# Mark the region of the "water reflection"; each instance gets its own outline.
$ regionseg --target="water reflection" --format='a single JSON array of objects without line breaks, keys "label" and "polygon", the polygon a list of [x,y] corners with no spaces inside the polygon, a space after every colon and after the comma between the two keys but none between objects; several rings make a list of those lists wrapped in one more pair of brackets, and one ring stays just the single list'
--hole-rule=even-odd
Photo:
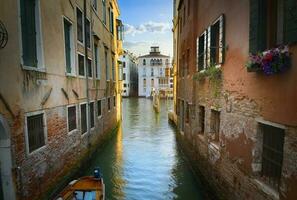
[{"label": "water reflection", "polygon": [[192,199],[203,199],[202,189],[201,184],[194,179],[192,174],[182,157],[176,144],[174,130],[168,125],[167,112],[172,106],[172,101],[161,101],[161,112],[158,114],[154,112],[152,105],[152,101],[148,99],[139,99],[133,98],[131,99],[123,99],[123,123],[117,134],[98,155],[96,155],[86,174],[90,174],[95,166],[99,166],[103,173],[104,180],[106,184],[106,195],[107,199],[116,200],[124,199],[137,200]]}]

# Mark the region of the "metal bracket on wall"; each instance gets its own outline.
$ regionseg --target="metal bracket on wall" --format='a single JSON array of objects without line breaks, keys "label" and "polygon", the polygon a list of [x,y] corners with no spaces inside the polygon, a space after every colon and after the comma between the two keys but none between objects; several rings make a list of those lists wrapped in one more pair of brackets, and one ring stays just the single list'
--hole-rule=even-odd
[{"label": "metal bracket on wall", "polygon": [[5,107],[11,115],[14,119],[15,117],[15,116],[9,105],[2,95],[1,93],[0,95],[0,99],[3,103]]},{"label": "metal bracket on wall", "polygon": [[0,19],[0,49],[4,48],[6,45],[8,41],[8,33],[4,25],[1,21]]},{"label": "metal bracket on wall", "polygon": [[63,93],[66,99],[69,100],[69,97],[66,91],[62,88],[61,89],[61,90]]},{"label": "metal bracket on wall", "polygon": [[45,95],[42,100],[41,105],[43,106],[45,104],[49,97],[52,91],[52,86],[47,93]]}]

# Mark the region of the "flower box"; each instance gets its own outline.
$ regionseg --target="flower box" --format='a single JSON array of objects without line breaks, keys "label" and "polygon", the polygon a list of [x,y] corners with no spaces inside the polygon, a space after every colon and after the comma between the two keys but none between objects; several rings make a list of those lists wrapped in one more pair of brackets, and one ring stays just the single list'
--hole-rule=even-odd
[{"label": "flower box", "polygon": [[285,71],[289,68],[291,64],[290,61],[290,55],[287,46],[281,46],[276,48],[275,48],[256,54],[251,54],[247,63],[246,66],[248,72],[261,72],[267,75],[271,75],[284,72]]}]

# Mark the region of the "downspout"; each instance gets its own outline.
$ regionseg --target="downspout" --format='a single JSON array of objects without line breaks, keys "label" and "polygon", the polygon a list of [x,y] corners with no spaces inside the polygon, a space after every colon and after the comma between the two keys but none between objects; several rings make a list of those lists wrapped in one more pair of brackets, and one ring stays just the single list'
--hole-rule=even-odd
[{"label": "downspout", "polygon": [[85,57],[84,61],[86,69],[86,92],[87,104],[86,108],[87,114],[87,131],[88,143],[88,147],[90,147],[90,116],[91,118],[90,107],[89,90],[89,82],[88,78],[89,70],[87,64],[88,55],[87,38],[87,32],[86,28],[87,18],[86,12],[87,14],[87,9],[86,0],[84,0],[83,8],[84,10],[84,43]]}]

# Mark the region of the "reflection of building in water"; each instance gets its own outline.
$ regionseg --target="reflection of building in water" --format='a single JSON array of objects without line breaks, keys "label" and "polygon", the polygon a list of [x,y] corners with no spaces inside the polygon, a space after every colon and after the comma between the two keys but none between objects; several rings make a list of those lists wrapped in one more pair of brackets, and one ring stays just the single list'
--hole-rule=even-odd
[{"label": "reflection of building in water", "polygon": [[170,56],[162,55],[159,50],[159,47],[151,47],[151,51],[149,54],[138,57],[138,95],[145,97],[151,96],[153,88],[157,91],[159,91],[160,97],[164,97],[168,96],[172,97],[173,93],[173,79],[171,75],[171,71],[172,67],[170,61]]}]

